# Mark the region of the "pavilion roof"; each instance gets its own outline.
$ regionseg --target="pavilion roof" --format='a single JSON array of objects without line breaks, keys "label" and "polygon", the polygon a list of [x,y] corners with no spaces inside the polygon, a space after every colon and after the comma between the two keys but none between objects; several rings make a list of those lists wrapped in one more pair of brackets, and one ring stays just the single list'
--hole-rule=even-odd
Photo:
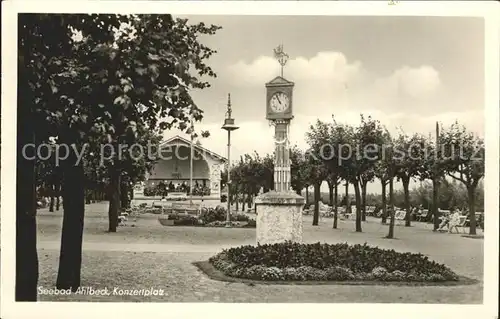
[{"label": "pavilion roof", "polygon": [[[178,141],[182,142],[185,146],[190,146],[191,142],[191,141],[185,138],[178,135],[175,136],[170,138],[164,141],[160,144],[160,148],[161,147],[168,145],[177,145],[176,141]],[[223,162],[227,162],[227,158],[224,157],[199,145],[195,143],[193,143],[193,148],[199,152],[202,152],[207,153]]]}]

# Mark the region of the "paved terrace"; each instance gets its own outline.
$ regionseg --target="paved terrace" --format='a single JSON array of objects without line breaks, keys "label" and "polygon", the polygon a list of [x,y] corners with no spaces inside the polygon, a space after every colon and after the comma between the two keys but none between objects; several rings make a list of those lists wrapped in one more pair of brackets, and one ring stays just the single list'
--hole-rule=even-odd
[{"label": "paved terrace", "polygon": [[[363,233],[354,233],[354,221],[339,221],[339,229],[332,230],[332,219],[322,219],[319,226],[312,227],[311,216],[304,217],[304,241],[308,243],[318,242],[333,243],[343,242],[373,245],[399,251],[421,252],[436,261],[446,264],[459,274],[481,280],[478,284],[466,286],[426,287],[316,285],[260,285],[250,286],[246,284],[220,282],[209,279],[190,263],[205,260],[224,248],[255,243],[255,229],[237,229],[190,227],[165,227],[160,225],[156,215],[143,215],[134,226],[119,227],[118,233],[107,233],[107,204],[99,203],[87,206],[84,234],[82,276],[82,285],[97,289],[118,287],[124,289],[156,288],[165,290],[166,295],[149,297],[133,296],[90,296],[86,295],[58,296],[40,296],[40,300],[131,301],[192,302],[306,302],[423,303],[482,303],[483,255],[483,240],[467,238],[454,234],[432,232],[431,225],[416,222],[413,227],[396,226],[394,239],[384,239],[388,226],[381,225],[378,219],[370,218],[363,225]],[[40,210],[38,220],[38,241],[40,264],[40,287],[53,288],[56,279],[62,220],[62,212],[51,212]]]}]

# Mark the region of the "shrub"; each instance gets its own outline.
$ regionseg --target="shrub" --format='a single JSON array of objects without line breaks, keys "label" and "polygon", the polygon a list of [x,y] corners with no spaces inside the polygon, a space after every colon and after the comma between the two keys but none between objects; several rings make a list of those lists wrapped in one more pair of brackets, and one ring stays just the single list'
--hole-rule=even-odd
[{"label": "shrub", "polygon": [[[216,221],[226,221],[227,217],[227,209],[224,207],[219,205],[214,208],[202,208],[199,218],[203,221],[204,224],[209,224]],[[251,219],[246,215],[237,213],[230,216],[231,221],[246,222]]]},{"label": "shrub", "polygon": [[401,271],[397,270],[386,274],[386,280],[393,281],[401,281],[405,280],[407,274]]},{"label": "shrub", "polygon": [[185,216],[179,215],[179,217],[174,223],[175,225],[184,226],[191,226],[198,225],[199,223],[199,219],[193,216],[188,216],[190,215]]},{"label": "shrub", "polygon": [[261,273],[259,277],[264,280],[276,281],[279,280],[284,280],[285,278],[282,270],[276,267],[264,267],[263,272]]},{"label": "shrub", "polygon": [[174,220],[174,225],[183,226],[191,226],[197,225],[201,224],[197,217],[188,215],[178,214],[169,214],[167,218],[169,220]]},{"label": "shrub", "polygon": [[217,207],[213,208],[203,208],[199,217],[203,222],[205,224],[207,224],[216,221],[225,221],[226,219],[226,214],[227,210],[223,207],[219,205]]},{"label": "shrub", "polygon": [[177,214],[169,214],[167,218],[169,220],[177,220],[179,219],[179,215]]},{"label": "shrub", "polygon": [[327,280],[342,281],[347,280],[351,280],[355,279],[354,273],[350,270],[346,268],[337,266],[333,266],[335,267],[330,267],[325,269]]},{"label": "shrub", "polygon": [[383,279],[387,277],[388,270],[383,267],[375,267],[371,272],[374,277],[378,279]]},{"label": "shrub", "polygon": [[[224,227],[227,225],[226,221],[214,221],[207,224],[203,224],[207,227]],[[229,225],[232,227],[240,227],[243,225],[239,222],[235,222],[231,221]]]},{"label": "shrub", "polygon": [[246,222],[250,220],[250,219],[247,215],[243,214],[235,213],[237,214],[231,214],[231,220],[236,221],[242,222]]},{"label": "shrub", "polygon": [[252,219],[249,219],[247,223],[244,227],[247,228],[256,228],[256,220]]},{"label": "shrub", "polygon": [[[303,244],[288,242],[284,243],[260,245],[256,246],[242,246],[225,250],[209,260],[214,266],[225,274],[243,278],[257,278],[265,280],[368,280],[393,281],[439,281],[458,280],[458,276],[444,265],[431,261],[423,254],[404,253],[372,247],[367,245],[327,244]],[[231,264],[231,272],[227,272],[226,268],[220,266],[222,261]]]}]

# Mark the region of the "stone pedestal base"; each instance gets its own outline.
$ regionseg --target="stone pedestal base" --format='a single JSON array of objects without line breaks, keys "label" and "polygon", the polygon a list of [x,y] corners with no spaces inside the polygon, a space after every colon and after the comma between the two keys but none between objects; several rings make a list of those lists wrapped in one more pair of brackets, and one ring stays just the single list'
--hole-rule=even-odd
[{"label": "stone pedestal base", "polygon": [[256,217],[256,238],[258,244],[272,244],[287,241],[302,242],[302,209],[305,203],[304,198],[292,192],[279,192],[272,191],[259,195],[255,200],[257,216]]}]

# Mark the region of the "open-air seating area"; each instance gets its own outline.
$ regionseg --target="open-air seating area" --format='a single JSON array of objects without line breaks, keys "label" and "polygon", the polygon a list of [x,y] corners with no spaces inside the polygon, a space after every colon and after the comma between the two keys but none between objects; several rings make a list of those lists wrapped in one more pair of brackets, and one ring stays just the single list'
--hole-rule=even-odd
[{"label": "open-air seating area", "polygon": [[122,226],[126,225],[127,220],[128,222],[129,217],[133,218],[133,222],[137,222],[138,216],[139,216],[138,212],[139,208],[137,207],[133,207],[126,209],[123,213],[122,211],[118,217],[118,225],[120,226]]},{"label": "open-air seating area", "polygon": [[[180,214],[197,215],[201,213],[202,203],[192,203],[189,201],[173,201],[175,202],[161,200],[163,201],[154,201],[151,206],[145,207],[145,212],[149,212],[159,214],[173,214],[171,213]],[[139,210],[139,207],[134,207],[130,210],[133,212]],[[128,214],[124,212],[124,216],[128,216]],[[157,212],[159,208],[162,212]]]},{"label": "open-air seating area", "polygon": [[[460,215],[456,221],[450,219],[450,216],[445,215],[440,217],[439,216],[440,224],[439,231],[450,231],[450,228],[456,229],[458,233],[466,233],[467,229],[470,225],[470,220],[468,215]],[[482,220],[482,213],[476,213],[476,227],[483,230],[484,226]]]},{"label": "open-air seating area", "polygon": [[420,212],[416,214],[415,219],[415,221],[422,222],[426,221],[428,217],[429,213],[429,210],[425,209],[426,210],[421,210]]},{"label": "open-air seating area", "polygon": [[[319,215],[320,217],[331,218],[334,216],[334,211],[333,207],[324,204],[320,202],[319,207]],[[308,209],[303,209],[303,215],[312,215],[314,212],[314,205],[310,205]],[[338,211],[340,215],[341,209],[341,207],[338,207]]]},{"label": "open-air seating area", "polygon": [[[462,214],[455,223],[455,225],[446,224],[438,231],[447,232],[450,226],[455,227],[454,229],[459,233],[464,234],[468,232],[468,227],[470,227],[470,220],[468,216]],[[429,224],[425,228],[433,228],[432,220],[430,218],[431,211],[427,209],[422,209],[412,215],[412,221]],[[340,220],[355,220],[356,214],[356,206],[351,206],[351,212],[347,213],[345,206],[338,206],[338,216]],[[323,217],[330,218],[334,216],[334,212],[333,207],[320,203],[319,212],[320,221]],[[404,225],[407,213],[405,209],[396,208],[394,217],[396,225]],[[476,227],[481,230],[484,229],[483,218],[482,219],[483,213],[476,213]],[[314,203],[308,208],[303,210],[303,216],[314,215]],[[450,211],[439,209],[440,220],[443,221],[444,218],[449,218]],[[380,209],[379,213],[376,217],[380,218],[382,214],[382,210]],[[390,209],[388,208],[387,212],[390,217]],[[367,211],[367,216],[372,216],[368,214],[368,208]]]}]

